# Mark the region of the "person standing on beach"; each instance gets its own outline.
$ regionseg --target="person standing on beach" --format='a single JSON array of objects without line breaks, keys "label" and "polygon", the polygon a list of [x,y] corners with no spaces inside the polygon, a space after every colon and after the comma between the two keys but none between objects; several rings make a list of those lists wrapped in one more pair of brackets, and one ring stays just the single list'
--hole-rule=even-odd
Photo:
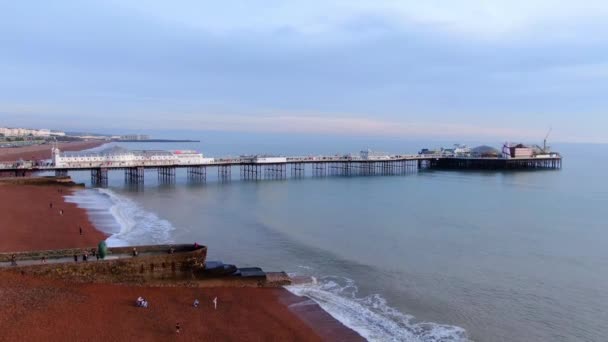
[{"label": "person standing on beach", "polygon": [[60,209],[59,212],[60,215],[63,216],[63,209]]},{"label": "person standing on beach", "polygon": [[75,262],[78,262],[78,256],[75,252],[73,256]]},{"label": "person standing on beach", "polygon": [[176,324],[176,333],[179,334],[180,332],[180,324],[178,321]]},{"label": "person standing on beach", "polygon": [[80,235],[83,235],[82,227],[80,225],[79,227],[79,231]]},{"label": "person standing on beach", "polygon": [[218,302],[217,298],[218,300],[217,296],[213,299],[214,309],[217,310],[217,303]]},{"label": "person standing on beach", "polygon": [[52,210],[53,206],[53,203],[51,202],[50,201],[49,206]]}]

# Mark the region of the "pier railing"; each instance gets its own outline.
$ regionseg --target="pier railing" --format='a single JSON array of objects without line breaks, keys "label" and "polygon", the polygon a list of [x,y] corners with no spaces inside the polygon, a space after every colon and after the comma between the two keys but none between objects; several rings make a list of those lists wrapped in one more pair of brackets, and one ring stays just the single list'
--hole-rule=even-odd
[{"label": "pier railing", "polygon": [[240,168],[240,178],[244,180],[276,179],[301,178],[308,172],[314,177],[327,176],[353,176],[398,175],[411,174],[425,169],[450,170],[519,170],[546,169],[562,169],[562,157],[558,154],[525,158],[475,157],[432,154],[416,155],[405,155],[405,154],[368,158],[346,155],[320,156],[303,156],[256,158],[248,157],[227,157],[214,159],[201,164],[189,163],[175,163],[170,161],[156,160],[114,161],[95,162],[91,161],[71,162],[69,166],[58,166],[47,163],[26,162],[4,163],[0,164],[0,176],[27,176],[37,172],[54,172],[56,176],[67,176],[69,172],[87,170],[91,172],[91,184],[104,186],[108,184],[108,171],[124,170],[126,183],[143,184],[146,169],[158,170],[159,183],[172,182],[176,177],[176,169],[185,168],[189,179],[203,182],[207,180],[208,169],[213,168],[217,169],[217,180],[228,181],[232,179],[233,168]]}]

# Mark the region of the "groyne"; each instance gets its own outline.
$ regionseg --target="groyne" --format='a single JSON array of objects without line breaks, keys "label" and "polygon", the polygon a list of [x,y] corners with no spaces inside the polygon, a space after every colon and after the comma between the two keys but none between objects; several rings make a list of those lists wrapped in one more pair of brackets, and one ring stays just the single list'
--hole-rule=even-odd
[{"label": "groyne", "polygon": [[[98,260],[91,249],[75,248],[54,250],[11,253],[0,253],[0,272],[14,272],[24,275],[48,277],[78,283],[111,283],[135,285],[213,287],[221,286],[238,287],[273,287],[291,284],[288,276],[283,272],[267,273],[258,268],[238,269],[232,265],[227,265],[235,268],[232,272],[219,272],[215,269],[210,269],[206,263],[207,250],[206,246],[184,245],[150,245],[148,246],[136,246],[108,248],[108,254],[105,259]],[[88,261],[82,261],[86,251],[88,255]],[[133,247],[137,252],[137,256],[133,255]]]}]

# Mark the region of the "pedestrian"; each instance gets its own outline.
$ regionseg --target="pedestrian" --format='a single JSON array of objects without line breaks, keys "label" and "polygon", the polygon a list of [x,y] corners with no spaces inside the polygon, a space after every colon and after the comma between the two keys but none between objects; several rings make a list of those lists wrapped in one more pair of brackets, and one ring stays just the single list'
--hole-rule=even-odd
[{"label": "pedestrian", "polygon": [[82,260],[85,262],[87,261],[88,257],[88,252],[86,251],[84,251],[82,256]]},{"label": "pedestrian", "polygon": [[218,300],[217,296],[213,299],[214,309],[217,310],[217,304]]},{"label": "pedestrian", "polygon": [[51,202],[50,201],[49,206],[52,210],[53,206],[53,203]]},{"label": "pedestrian", "polygon": [[178,321],[176,324],[176,333],[179,334],[180,332],[180,324]]},{"label": "pedestrian", "polygon": [[79,231],[80,235],[83,235],[82,227],[80,225],[79,227]]},{"label": "pedestrian", "polygon": [[136,248],[134,247],[133,246],[132,255],[134,257],[138,256],[138,252]]},{"label": "pedestrian", "polygon": [[60,215],[63,216],[63,209],[60,209],[59,212]]},{"label": "pedestrian", "polygon": [[76,253],[74,253],[73,257],[75,262],[78,262],[78,257]]},{"label": "pedestrian", "polygon": [[46,256],[42,256],[42,262],[43,264],[46,263]]},{"label": "pedestrian", "polygon": [[17,255],[13,254],[11,256],[11,265],[13,266],[17,266],[16,260],[16,256]]},{"label": "pedestrian", "polygon": [[198,308],[200,303],[198,299],[195,299],[193,305],[195,308]]}]

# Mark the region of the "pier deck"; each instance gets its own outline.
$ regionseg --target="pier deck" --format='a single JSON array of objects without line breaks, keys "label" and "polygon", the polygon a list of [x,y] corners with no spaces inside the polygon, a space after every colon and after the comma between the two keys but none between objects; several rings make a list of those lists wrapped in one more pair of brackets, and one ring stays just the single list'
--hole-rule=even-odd
[{"label": "pier deck", "polygon": [[176,178],[176,169],[187,169],[188,179],[206,182],[209,169],[216,169],[218,181],[231,181],[233,168],[240,168],[240,178],[244,180],[279,179],[304,177],[307,171],[314,177],[333,176],[362,176],[401,175],[414,173],[424,169],[453,170],[517,170],[562,169],[562,156],[519,158],[482,158],[424,155],[398,155],[380,159],[368,159],[331,156],[327,157],[282,157],[281,161],[265,162],[256,162],[251,158],[219,158],[203,164],[171,164],[160,162],[111,162],[100,165],[85,162],[67,167],[58,167],[51,165],[0,165],[0,176],[16,177],[30,175],[36,172],[54,172],[56,176],[64,176],[73,171],[91,171],[91,183],[98,185],[107,185],[109,171],[124,170],[126,183],[143,184],[146,169],[157,170],[159,182],[170,182]]}]

